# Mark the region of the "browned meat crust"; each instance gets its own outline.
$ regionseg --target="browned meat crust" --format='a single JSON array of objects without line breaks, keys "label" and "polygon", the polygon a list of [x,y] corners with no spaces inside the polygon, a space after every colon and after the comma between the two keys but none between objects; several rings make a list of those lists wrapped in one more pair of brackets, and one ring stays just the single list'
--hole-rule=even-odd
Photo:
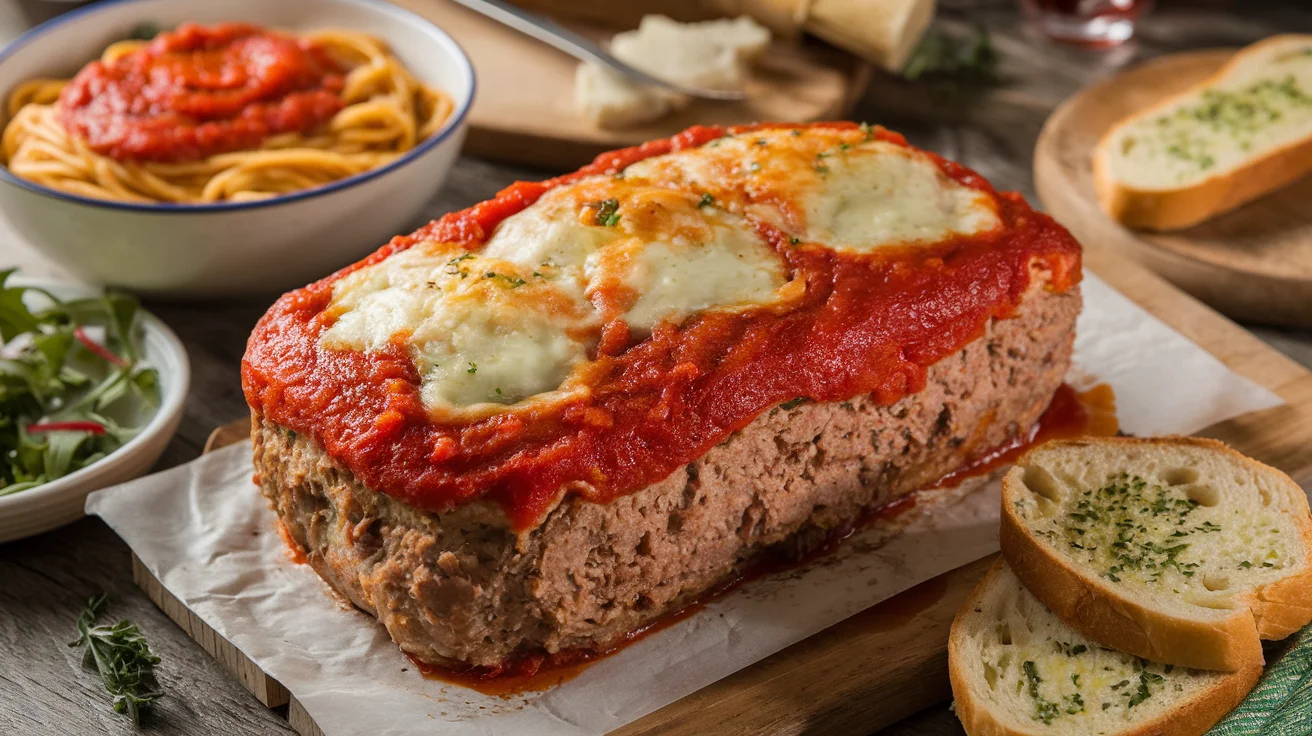
[{"label": "browned meat crust", "polygon": [[817,547],[834,530],[851,524],[865,511],[924,486],[960,467],[969,456],[1028,430],[1044,410],[1068,368],[1080,297],[1077,289],[1063,294],[1034,290],[1015,318],[991,323],[985,335],[930,369],[926,389],[884,408],[861,396],[848,402],[777,407],[665,480],[604,506],[569,496],[536,528],[515,534],[494,505],[473,504],[442,514],[423,512],[364,487],[310,439],[253,417],[254,461],[265,495],[316,571],[337,591],[379,618],[402,649],[426,662],[457,667],[502,665],[523,653],[609,648],[633,631],[681,607],[742,571],[773,547],[796,555]]}]

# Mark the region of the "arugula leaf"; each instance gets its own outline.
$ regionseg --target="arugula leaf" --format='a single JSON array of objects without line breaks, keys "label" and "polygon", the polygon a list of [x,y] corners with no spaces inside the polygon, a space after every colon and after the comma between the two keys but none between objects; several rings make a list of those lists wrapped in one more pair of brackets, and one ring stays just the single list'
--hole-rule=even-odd
[{"label": "arugula leaf", "polygon": [[0,272],[0,321],[0,340],[6,343],[18,336],[36,329],[38,321],[23,303],[23,297],[24,289],[20,287],[3,287],[4,284],[16,269],[11,268]]},{"label": "arugula leaf", "polygon": [[136,361],[139,357],[139,351],[133,339],[134,329],[136,325],[136,318],[139,307],[137,300],[125,294],[114,292],[106,292],[103,298],[106,310],[110,318],[108,326],[117,342],[130,361]]},{"label": "arugula leaf", "polygon": [[72,330],[67,328],[57,328],[49,333],[39,333],[33,336],[33,347],[44,356],[51,375],[56,376],[61,372],[65,361],[74,341]]},{"label": "arugula leaf", "polygon": [[[0,495],[10,495],[69,474],[114,452],[139,432],[134,419],[144,410],[159,405],[159,377],[156,370],[141,363],[139,304],[129,295],[111,292],[99,297],[63,301],[41,288],[7,285],[13,269],[0,271],[0,336],[4,343],[4,358],[0,358]],[[29,294],[41,294],[38,300],[25,299]],[[33,301],[39,302],[40,308],[28,308]]]},{"label": "arugula leaf", "polygon": [[44,474],[48,480],[54,480],[70,473],[73,468],[75,456],[78,451],[87,440],[92,437],[89,433],[77,431],[55,431],[47,433],[46,448],[43,454]]},{"label": "arugula leaf", "polygon": [[129,383],[136,394],[143,402],[152,407],[158,407],[160,400],[159,390],[160,391],[158,371],[153,368],[139,368],[130,376]]}]

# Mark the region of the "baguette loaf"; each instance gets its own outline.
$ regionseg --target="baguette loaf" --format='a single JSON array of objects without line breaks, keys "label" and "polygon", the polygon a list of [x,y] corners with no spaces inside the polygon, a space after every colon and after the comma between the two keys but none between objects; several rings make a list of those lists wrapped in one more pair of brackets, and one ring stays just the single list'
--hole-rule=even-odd
[{"label": "baguette loaf", "polygon": [[1251,663],[1236,673],[1221,673],[1158,664],[1100,646],[1067,626],[1022,586],[1014,573],[1000,559],[978,585],[953,622],[949,645],[949,665],[956,712],[969,736],[1087,736],[1200,736],[1236,706],[1253,687],[1262,671],[1260,663]]},{"label": "baguette loaf", "polygon": [[1103,645],[1166,664],[1229,671],[1242,671],[1262,661],[1261,639],[1281,639],[1312,621],[1312,522],[1305,493],[1283,473],[1245,457],[1217,441],[1197,438],[1107,438],[1051,442],[1027,452],[1004,478],[1001,541],[1003,554],[1024,585],[1070,626]]},{"label": "baguette loaf", "polygon": [[1112,217],[1132,228],[1171,230],[1185,228],[1232,209],[1290,183],[1312,170],[1312,35],[1281,35],[1256,43],[1237,53],[1222,69],[1202,83],[1123,120],[1106,133],[1095,149],[1092,162],[1099,205]]}]

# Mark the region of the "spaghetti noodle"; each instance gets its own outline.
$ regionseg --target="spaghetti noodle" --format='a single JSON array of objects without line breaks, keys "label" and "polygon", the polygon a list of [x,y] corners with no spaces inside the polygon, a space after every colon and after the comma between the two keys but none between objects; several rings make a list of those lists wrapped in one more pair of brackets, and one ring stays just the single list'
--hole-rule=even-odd
[{"label": "spaghetti noodle", "polygon": [[454,108],[449,96],[418,81],[374,36],[343,30],[325,30],[292,37],[239,23],[207,27],[186,24],[151,41],[122,41],[111,45],[72,80],[34,79],[19,85],[8,98],[8,122],[0,139],[0,156],[14,175],[53,189],[93,198],[130,202],[203,203],[256,200],[319,186],[385,165],[440,129]]}]

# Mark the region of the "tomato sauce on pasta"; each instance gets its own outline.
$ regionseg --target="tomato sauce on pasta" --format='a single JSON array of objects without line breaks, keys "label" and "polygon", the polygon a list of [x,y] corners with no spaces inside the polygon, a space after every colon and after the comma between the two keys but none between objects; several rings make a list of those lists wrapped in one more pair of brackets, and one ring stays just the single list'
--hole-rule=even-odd
[{"label": "tomato sauce on pasta", "polygon": [[317,41],[270,33],[250,24],[231,23],[208,27],[187,23],[174,31],[161,33],[153,41],[110,62],[91,61],[62,89],[57,106],[60,120],[68,131],[85,139],[93,151],[120,160],[189,161],[218,153],[259,147],[270,135],[289,132],[307,133],[332,118],[344,105],[338,96],[344,84],[343,72]]},{"label": "tomato sauce on pasta", "polygon": [[376,36],[345,30],[322,30],[296,34],[240,23],[207,26],[184,24],[149,41],[126,40],[112,44],[70,80],[33,78],[9,91],[6,123],[0,143],[0,160],[18,177],[60,191],[91,198],[140,203],[203,203],[256,200],[325,185],[387,164],[442,128],[455,107],[449,96],[415,78]]}]

